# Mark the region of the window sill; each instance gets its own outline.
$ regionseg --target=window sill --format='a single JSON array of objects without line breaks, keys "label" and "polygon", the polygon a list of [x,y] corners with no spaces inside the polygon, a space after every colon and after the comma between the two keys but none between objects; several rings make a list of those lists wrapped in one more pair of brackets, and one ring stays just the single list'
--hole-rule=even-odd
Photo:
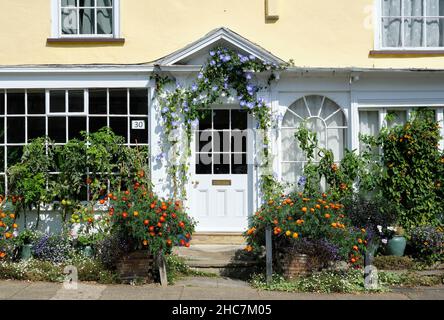
[{"label": "window sill", "polygon": [[47,43],[52,44],[60,44],[81,43],[92,43],[111,44],[124,44],[125,42],[125,38],[102,38],[86,37],[82,38],[78,37],[80,38],[49,38],[47,39]]},{"label": "window sill", "polygon": [[371,56],[388,56],[386,55],[395,56],[444,56],[444,48],[441,50],[426,50],[428,49],[422,50],[382,50],[384,49],[378,50],[371,50],[369,54]]}]

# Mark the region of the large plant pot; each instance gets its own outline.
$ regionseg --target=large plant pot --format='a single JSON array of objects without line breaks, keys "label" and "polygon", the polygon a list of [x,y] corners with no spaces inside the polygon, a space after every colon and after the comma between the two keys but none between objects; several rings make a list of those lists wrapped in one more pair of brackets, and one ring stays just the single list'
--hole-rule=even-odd
[{"label": "large plant pot", "polygon": [[304,254],[285,254],[280,257],[280,268],[285,279],[293,279],[306,274],[310,272],[309,267],[309,257]]},{"label": "large plant pot", "polygon": [[406,238],[402,236],[394,236],[393,238],[388,241],[386,251],[387,255],[396,256],[400,257],[404,255],[405,250],[407,242]]},{"label": "large plant pot", "polygon": [[155,262],[153,257],[148,251],[144,250],[139,250],[123,255],[117,264],[117,270],[122,281],[127,283],[136,280],[141,280],[145,282],[150,283],[154,282],[155,267]]},{"label": "large plant pot", "polygon": [[20,256],[21,260],[25,261],[30,259],[32,256],[32,245],[28,244],[24,244],[21,248]]},{"label": "large plant pot", "polygon": [[93,256],[93,250],[91,246],[85,246],[82,251],[84,256],[88,258],[92,258]]}]

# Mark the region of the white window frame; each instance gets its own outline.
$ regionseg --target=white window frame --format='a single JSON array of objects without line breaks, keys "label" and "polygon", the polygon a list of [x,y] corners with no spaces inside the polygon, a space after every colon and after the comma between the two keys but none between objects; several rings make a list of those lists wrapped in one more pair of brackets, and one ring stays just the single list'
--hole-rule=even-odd
[{"label": "white window frame", "polygon": [[[116,38],[120,38],[120,0],[113,0],[113,33],[108,35],[106,34],[62,34],[61,27],[61,0],[51,0],[51,37],[54,38]],[[97,25],[97,20],[95,20],[95,21]]]},{"label": "white window frame", "polygon": [[[424,13],[423,17],[424,19],[423,25],[424,46],[418,47],[408,47],[404,46],[404,13],[402,5],[401,6],[402,40],[403,44],[399,47],[387,47],[383,46],[383,24],[382,19],[384,18],[382,15],[383,9],[382,11],[383,1],[385,0],[375,0],[374,5],[374,30],[375,34],[374,41],[374,46],[375,50],[380,50],[401,51],[444,51],[444,45],[440,47],[427,47],[427,42],[426,33],[427,35],[426,26],[426,18],[437,18],[433,16],[427,17],[426,6],[424,6]],[[426,0],[422,0],[424,5]],[[444,19],[444,15],[442,18]]]}]

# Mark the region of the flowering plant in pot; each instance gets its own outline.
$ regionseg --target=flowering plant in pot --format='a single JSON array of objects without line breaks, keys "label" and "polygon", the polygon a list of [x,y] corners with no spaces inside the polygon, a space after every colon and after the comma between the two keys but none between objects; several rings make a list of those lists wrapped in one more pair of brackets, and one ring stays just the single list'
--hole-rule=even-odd
[{"label": "flowering plant in pot", "polygon": [[387,255],[399,256],[403,256],[406,248],[407,240],[405,236],[405,232],[403,228],[399,226],[395,227],[390,227],[391,236],[388,240],[386,239],[382,239],[386,241],[387,241],[386,252]]},{"label": "flowering plant in pot", "polygon": [[111,221],[111,231],[122,235],[132,240],[134,249],[147,249],[153,256],[170,254],[174,246],[182,246],[189,247],[191,238],[194,231],[195,223],[187,214],[184,209],[181,201],[161,198],[151,190],[151,186],[135,181],[131,189],[108,194],[106,198],[110,200],[110,205],[109,214]]},{"label": "flowering plant in pot", "polygon": [[264,242],[265,228],[273,228],[273,243],[276,250],[296,248],[301,249],[296,251],[309,253],[309,245],[302,246],[297,241],[303,239],[316,244],[323,240],[329,243],[329,247],[334,247],[334,254],[331,260],[341,260],[358,267],[362,264],[367,242],[366,237],[367,231],[363,228],[357,228],[352,226],[342,204],[332,201],[326,193],[316,197],[309,198],[300,193],[291,193],[293,194],[279,196],[268,200],[251,219],[251,226],[245,233],[248,244],[246,250],[250,252],[260,252]]}]

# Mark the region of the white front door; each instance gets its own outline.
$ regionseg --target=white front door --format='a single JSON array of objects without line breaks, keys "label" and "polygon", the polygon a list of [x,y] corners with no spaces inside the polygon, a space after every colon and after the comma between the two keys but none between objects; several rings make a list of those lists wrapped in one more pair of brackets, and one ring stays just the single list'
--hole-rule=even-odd
[{"label": "white front door", "polygon": [[189,190],[189,201],[190,213],[198,222],[196,230],[202,232],[236,232],[243,231],[248,225],[248,217],[250,208],[249,179],[251,175],[251,167],[248,163],[250,145],[248,132],[250,117],[246,111],[227,108],[214,108],[199,124],[198,129],[194,131],[192,146],[191,176]]}]

